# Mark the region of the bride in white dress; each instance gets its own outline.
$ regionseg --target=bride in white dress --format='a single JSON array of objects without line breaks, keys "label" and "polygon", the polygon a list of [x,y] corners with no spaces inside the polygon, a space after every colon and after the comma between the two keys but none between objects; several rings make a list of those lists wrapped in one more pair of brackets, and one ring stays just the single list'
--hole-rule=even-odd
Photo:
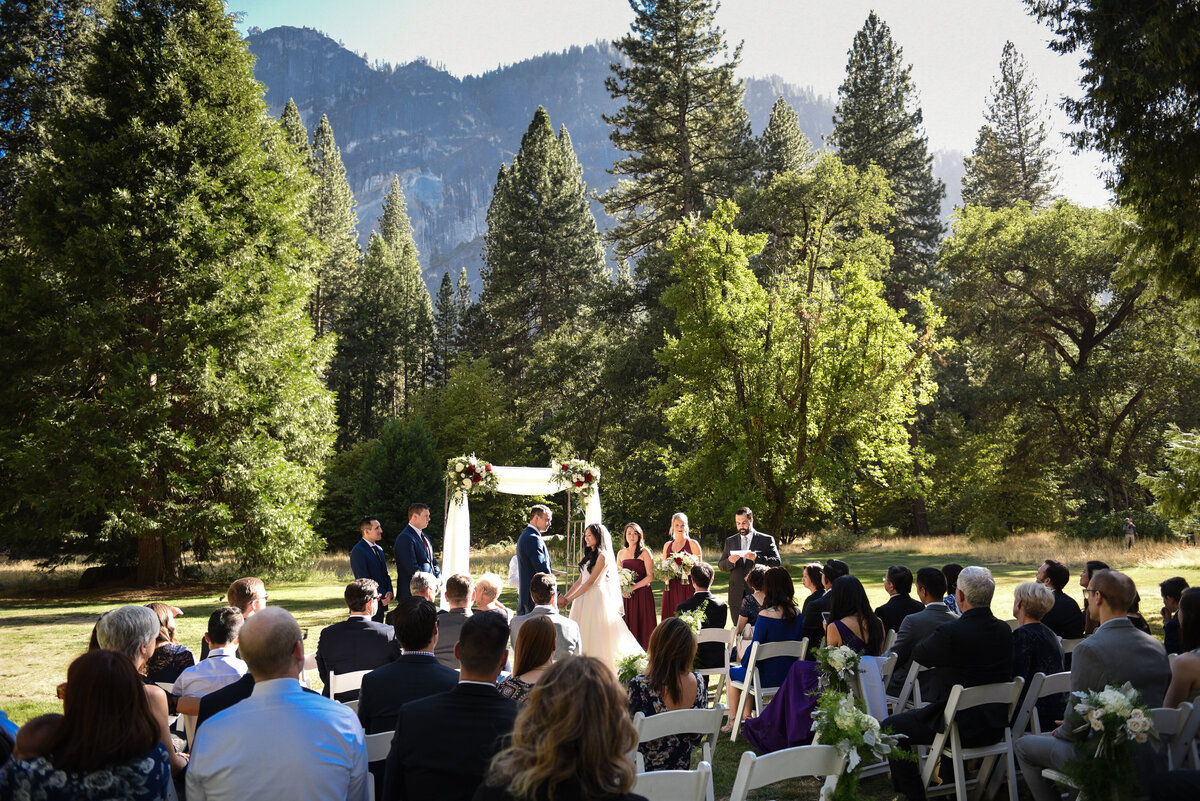
[{"label": "bride in white dress", "polygon": [[579,623],[581,635],[583,655],[596,657],[615,667],[617,660],[631,654],[643,654],[643,650],[624,622],[624,606],[610,534],[602,524],[591,524],[584,531],[584,557],[580,564],[580,576],[565,596],[564,603],[571,603],[569,618]]}]

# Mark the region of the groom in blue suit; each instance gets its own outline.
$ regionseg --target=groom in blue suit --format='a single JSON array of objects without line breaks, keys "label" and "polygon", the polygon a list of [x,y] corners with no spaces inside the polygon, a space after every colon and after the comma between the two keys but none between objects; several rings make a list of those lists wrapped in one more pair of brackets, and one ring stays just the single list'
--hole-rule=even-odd
[{"label": "groom in blue suit", "polygon": [[425,503],[414,503],[408,509],[408,524],[397,537],[394,547],[394,553],[398,572],[395,593],[397,599],[411,597],[410,582],[416,572],[430,573],[436,577],[440,575],[440,569],[430,541],[424,532],[430,521],[430,509]]},{"label": "groom in blue suit", "polygon": [[534,607],[530,592],[530,583],[535,575],[539,573],[551,574],[550,558],[542,535],[550,526],[552,519],[552,512],[548,507],[539,504],[532,507],[529,523],[518,538],[517,545],[519,606],[517,611],[518,615],[528,614]]}]

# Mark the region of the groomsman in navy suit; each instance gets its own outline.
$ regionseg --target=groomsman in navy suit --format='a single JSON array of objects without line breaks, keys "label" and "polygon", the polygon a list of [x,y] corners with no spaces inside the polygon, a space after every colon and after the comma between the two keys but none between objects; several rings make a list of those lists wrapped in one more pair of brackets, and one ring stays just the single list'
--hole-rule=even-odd
[{"label": "groomsman in navy suit", "polygon": [[532,507],[529,523],[518,538],[517,545],[519,596],[518,615],[525,615],[532,611],[535,605],[530,595],[530,583],[535,575],[541,573],[552,574],[549,554],[542,536],[549,528],[552,521],[552,512],[548,507],[539,504]]},{"label": "groomsman in navy suit", "polygon": [[398,574],[397,579],[397,598],[410,597],[409,583],[415,572],[427,572],[436,577],[440,575],[440,568],[430,542],[424,531],[430,520],[430,511],[428,505],[421,503],[414,503],[408,509],[408,524],[401,532],[395,541],[394,550]]},{"label": "groomsman in navy suit", "polygon": [[383,622],[388,606],[393,598],[393,586],[383,549],[377,544],[382,537],[382,529],[378,520],[370,517],[364,517],[360,523],[361,538],[351,550],[350,561],[353,574],[356,579],[367,578],[376,581],[380,597],[378,609],[372,619],[376,622]]}]

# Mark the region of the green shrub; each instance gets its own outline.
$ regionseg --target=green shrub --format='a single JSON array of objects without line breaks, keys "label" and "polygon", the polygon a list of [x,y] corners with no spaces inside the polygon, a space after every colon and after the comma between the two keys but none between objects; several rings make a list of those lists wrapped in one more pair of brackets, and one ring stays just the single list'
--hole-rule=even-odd
[{"label": "green shrub", "polygon": [[985,512],[977,515],[968,525],[966,529],[967,539],[972,542],[997,542],[1005,540],[1011,532],[997,514]]},{"label": "green shrub", "polygon": [[812,534],[809,539],[809,549],[814,551],[840,553],[851,552],[857,549],[860,541],[851,528],[836,526],[829,528],[823,528]]},{"label": "green shrub", "polygon": [[1137,530],[1137,538],[1161,541],[1170,541],[1174,536],[1167,521],[1148,511],[1120,510],[1106,513],[1094,513],[1084,514],[1067,522],[1062,531],[1063,535],[1071,539],[1090,541],[1107,539],[1122,540],[1124,536],[1123,529],[1125,518],[1131,517]]}]

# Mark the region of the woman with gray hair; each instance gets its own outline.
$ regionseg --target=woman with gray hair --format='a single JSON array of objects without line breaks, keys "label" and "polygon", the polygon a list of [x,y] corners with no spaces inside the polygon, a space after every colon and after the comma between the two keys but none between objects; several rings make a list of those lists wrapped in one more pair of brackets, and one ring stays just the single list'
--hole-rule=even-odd
[{"label": "woman with gray hair", "polygon": [[510,624],[514,612],[499,601],[499,596],[503,588],[503,580],[499,575],[493,572],[488,572],[477,578],[475,586],[475,610],[484,611],[493,611],[503,615]]},{"label": "woman with gray hair", "polygon": [[[128,656],[145,682],[146,665],[154,653],[160,628],[159,616],[152,610],[143,606],[123,606],[105,613],[96,624],[95,634],[100,648],[121,652]],[[188,764],[188,755],[177,752],[169,732],[167,694],[153,682],[148,682],[143,687],[152,713],[159,726],[159,738],[169,754],[172,775],[178,776]]]},{"label": "woman with gray hair", "polygon": [[[1021,699],[1022,704],[1029,681],[1035,673],[1040,672],[1050,675],[1064,671],[1064,655],[1058,638],[1051,629],[1041,622],[1042,617],[1054,606],[1054,596],[1049,587],[1039,582],[1025,582],[1017,587],[1014,593],[1014,604],[1013,613],[1019,625],[1013,634],[1013,676],[1025,678]],[[1065,708],[1065,695],[1053,695],[1039,699],[1036,710],[1042,731],[1049,731],[1054,728],[1056,720],[1061,719]]]}]

